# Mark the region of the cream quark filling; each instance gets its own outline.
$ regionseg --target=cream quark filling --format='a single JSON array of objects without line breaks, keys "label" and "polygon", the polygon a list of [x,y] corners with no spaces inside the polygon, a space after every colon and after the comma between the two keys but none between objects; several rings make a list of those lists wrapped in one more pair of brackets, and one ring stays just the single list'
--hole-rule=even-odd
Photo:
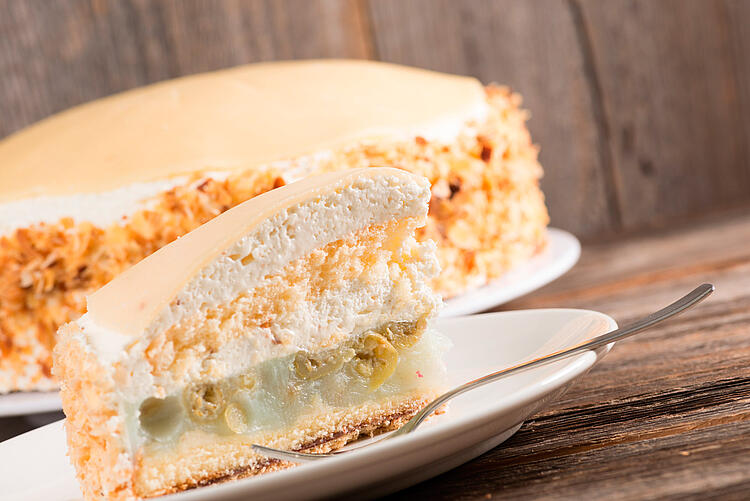
[{"label": "cream quark filling", "polygon": [[[312,353],[305,351],[264,361],[235,376],[210,383],[194,384],[180,388],[163,398],[149,398],[136,405],[126,406],[124,421],[131,451],[142,451],[142,455],[169,455],[171,451],[189,443],[226,441],[250,444],[265,441],[269,437],[300,426],[301,422],[349,408],[434,397],[443,390],[446,382],[446,371],[442,359],[451,342],[435,330],[404,333],[402,337],[409,340],[404,347],[391,337],[393,344],[385,345],[393,358],[376,366],[374,370],[368,365],[362,367],[361,350],[367,341],[385,342],[380,334],[369,331],[330,348]],[[320,363],[314,366],[304,365],[308,360]],[[286,447],[300,446],[290,441]]]}]

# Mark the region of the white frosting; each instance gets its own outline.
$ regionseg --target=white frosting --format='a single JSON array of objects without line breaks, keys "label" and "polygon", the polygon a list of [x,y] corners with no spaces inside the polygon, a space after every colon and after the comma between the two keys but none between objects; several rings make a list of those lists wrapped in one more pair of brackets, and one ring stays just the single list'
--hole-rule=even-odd
[{"label": "white frosting", "polygon": [[[271,327],[247,329],[248,336],[234,339],[223,345],[219,351],[193,365],[188,373],[181,377],[154,378],[149,372],[150,368],[143,358],[131,356],[125,363],[136,377],[131,378],[130,384],[120,389],[119,398],[125,402],[139,402],[154,394],[154,387],[162,388],[166,394],[178,391],[187,384],[188,380],[199,377],[200,371],[208,369],[217,379],[234,375],[263,362],[304,350],[314,352],[337,344],[350,335],[357,335],[372,327],[394,320],[412,319],[416,312],[435,311],[441,301],[424,282],[417,284],[413,291],[394,290],[392,281],[394,277],[385,270],[376,270],[379,279],[369,283],[350,282],[346,289],[322,296],[316,301],[301,301],[297,306],[276,319]],[[421,247],[418,252],[426,253],[431,257],[418,264],[409,265],[413,274],[430,277],[438,270],[438,263],[429,244],[417,244]],[[277,344],[272,341],[274,333],[292,341],[288,344]]]},{"label": "white frosting", "polygon": [[[234,374],[248,366],[301,350],[313,351],[332,346],[351,334],[355,335],[386,321],[410,319],[418,312],[434,311],[439,305],[440,300],[422,280],[408,281],[408,290],[398,289],[398,285],[407,283],[398,267],[390,270],[387,261],[389,252],[383,252],[378,262],[372,265],[367,281],[349,281],[343,290],[330,291],[313,301],[299,301],[297,307],[280,315],[269,328],[255,330],[251,336],[238,339],[226,345],[212,359],[221,366],[216,368],[223,374]],[[433,277],[439,269],[432,242],[419,244],[413,240],[409,242],[412,249],[423,257],[419,260],[406,265],[409,277]],[[275,344],[272,339],[291,339],[291,344]],[[301,284],[300,292],[304,292],[305,284]],[[398,284],[394,291],[394,281]]]}]

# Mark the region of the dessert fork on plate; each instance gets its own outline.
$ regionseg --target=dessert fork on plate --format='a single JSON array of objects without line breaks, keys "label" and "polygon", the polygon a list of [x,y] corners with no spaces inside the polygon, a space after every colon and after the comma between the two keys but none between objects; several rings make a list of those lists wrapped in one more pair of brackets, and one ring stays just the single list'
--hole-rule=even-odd
[{"label": "dessert fork on plate", "polygon": [[491,373],[463,384],[447,392],[435,399],[397,430],[379,439],[357,447],[325,453],[309,453],[281,450],[259,445],[253,445],[254,450],[265,457],[299,463],[347,454],[363,448],[413,432],[436,410],[456,396],[514,374],[538,367],[588,351],[602,347],[631,336],[684,311],[700,302],[714,291],[713,284],[702,284],[686,295],[667,306],[627,326],[619,328],[572,347],[554,352],[542,357]]}]

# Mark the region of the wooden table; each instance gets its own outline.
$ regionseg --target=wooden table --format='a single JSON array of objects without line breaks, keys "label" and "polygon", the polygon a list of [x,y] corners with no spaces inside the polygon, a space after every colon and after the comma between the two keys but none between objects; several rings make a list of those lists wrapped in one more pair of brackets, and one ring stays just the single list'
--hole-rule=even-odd
[{"label": "wooden table", "polygon": [[646,499],[750,499],[750,215],[745,214],[679,231],[632,238],[607,244],[585,246],[579,264],[566,276],[531,295],[503,306],[502,310],[526,308],[559,307],[589,308],[609,313],[621,324],[669,303],[702,282],[715,283],[717,290],[710,298],[692,310],[660,326],[616,345],[605,359],[550,408],[526,422],[516,435],[494,450],[446,474],[394,495],[394,499]]},{"label": "wooden table", "polygon": [[[391,496],[395,499],[482,499],[493,498],[518,499],[544,498],[566,499],[750,499],[750,215],[742,214],[672,232],[633,237],[613,243],[584,246],[581,261],[568,275],[537,292],[501,308],[577,307],[605,311],[622,324],[662,306],[703,282],[713,282],[718,289],[705,303],[660,327],[618,344],[605,360],[548,409],[528,421],[513,438],[487,454],[448,473]],[[39,418],[15,418],[0,421],[0,439],[57,416],[52,415]]]}]

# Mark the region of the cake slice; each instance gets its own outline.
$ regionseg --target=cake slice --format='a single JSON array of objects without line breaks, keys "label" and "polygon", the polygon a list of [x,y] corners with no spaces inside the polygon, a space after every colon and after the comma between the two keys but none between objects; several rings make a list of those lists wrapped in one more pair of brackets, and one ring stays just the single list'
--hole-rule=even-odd
[{"label": "cake slice", "polygon": [[431,187],[425,178],[392,168],[370,168],[323,174],[279,188],[238,205],[139,262],[88,298],[87,312],[79,319],[60,328],[53,369],[60,382],[70,454],[86,499],[128,499],[154,496],[280,468],[285,464],[257,456],[249,445],[256,443],[289,450],[328,451],[361,436],[395,428],[444,390],[445,372],[441,357],[448,344],[430,326],[441,301],[428,285],[439,270],[433,242],[417,242],[414,231],[425,224]]},{"label": "cake slice", "polygon": [[320,60],[255,64],[163,82],[96,101],[56,115],[0,141],[0,392],[54,389],[57,385],[49,370],[56,329],[85,312],[85,297],[149,254],[228,209],[259,194],[310,175],[350,168],[391,165],[426,177],[430,181],[432,202],[426,225],[418,230],[417,239],[436,241],[442,272],[433,279],[433,287],[446,298],[485,284],[544,248],[547,217],[539,181],[542,171],[525,123],[527,115],[520,107],[520,97],[503,87],[483,86],[477,79],[370,61]]}]

